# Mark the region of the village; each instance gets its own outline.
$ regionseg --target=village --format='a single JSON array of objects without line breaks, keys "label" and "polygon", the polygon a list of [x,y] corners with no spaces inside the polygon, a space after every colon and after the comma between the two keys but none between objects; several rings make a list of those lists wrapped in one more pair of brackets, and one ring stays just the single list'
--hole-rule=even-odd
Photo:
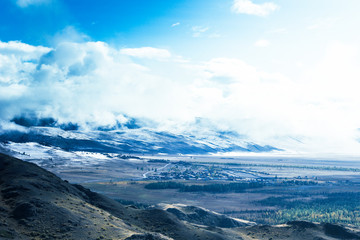
[{"label": "village", "polygon": [[211,181],[215,180],[226,181],[263,181],[269,178],[271,178],[268,173],[258,172],[247,169],[233,169],[222,167],[218,165],[205,165],[191,164],[193,163],[179,161],[179,162],[168,163],[164,167],[148,169],[149,171],[143,174],[143,178],[147,180],[192,180]]}]

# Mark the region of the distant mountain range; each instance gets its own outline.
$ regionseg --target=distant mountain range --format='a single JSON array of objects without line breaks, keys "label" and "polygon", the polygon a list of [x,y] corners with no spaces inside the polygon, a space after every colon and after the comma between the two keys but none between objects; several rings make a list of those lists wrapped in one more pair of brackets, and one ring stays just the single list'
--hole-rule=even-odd
[{"label": "distant mountain range", "polygon": [[19,127],[15,130],[3,129],[0,133],[0,142],[7,143],[7,142],[24,143],[34,142],[46,146],[58,147],[66,151],[82,151],[108,153],[147,154],[204,154],[224,152],[260,152],[281,151],[281,149],[268,145],[261,145],[246,140],[243,136],[231,131],[223,131],[208,129],[204,131],[175,133],[166,131],[160,131],[153,128],[140,126],[135,119],[131,119],[127,123],[109,127],[100,127],[90,130],[81,130],[75,123],[59,124],[53,118],[43,118],[41,119],[20,117],[22,118],[15,118],[11,121]]}]

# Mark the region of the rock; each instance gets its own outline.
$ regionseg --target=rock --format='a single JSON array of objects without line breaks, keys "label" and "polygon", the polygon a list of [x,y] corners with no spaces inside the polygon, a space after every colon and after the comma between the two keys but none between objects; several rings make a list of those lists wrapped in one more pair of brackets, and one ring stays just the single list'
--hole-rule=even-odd
[{"label": "rock", "polygon": [[13,217],[18,220],[23,219],[27,219],[35,216],[36,214],[36,209],[32,204],[28,203],[21,203],[14,209],[13,213]]},{"label": "rock", "polygon": [[336,238],[345,239],[360,239],[360,238],[357,234],[349,232],[347,229],[341,226],[336,225],[328,223],[325,223],[324,226],[324,231],[326,235]]}]

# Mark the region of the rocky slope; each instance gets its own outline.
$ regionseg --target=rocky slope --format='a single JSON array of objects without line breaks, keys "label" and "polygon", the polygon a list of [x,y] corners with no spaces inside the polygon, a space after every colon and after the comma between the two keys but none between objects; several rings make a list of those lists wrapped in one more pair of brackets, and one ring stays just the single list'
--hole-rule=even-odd
[{"label": "rocky slope", "polygon": [[0,153],[0,239],[134,239],[265,239],[360,239],[359,233],[340,226],[328,224],[317,224],[302,222],[294,222],[279,226],[261,226],[234,219],[199,208],[180,205],[161,206],[157,208],[141,209],[134,206],[127,206],[91,191],[79,185],[74,185],[62,180],[53,174],[35,165]]}]

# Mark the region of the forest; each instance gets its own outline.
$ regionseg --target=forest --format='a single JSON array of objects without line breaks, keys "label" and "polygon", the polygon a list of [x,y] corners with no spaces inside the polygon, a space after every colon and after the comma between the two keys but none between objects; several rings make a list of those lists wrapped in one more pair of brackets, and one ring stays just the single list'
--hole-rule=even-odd
[{"label": "forest", "polygon": [[258,206],[276,207],[276,210],[248,210],[236,212],[228,211],[224,213],[265,224],[281,224],[289,221],[300,220],[314,222],[324,222],[342,224],[350,224],[356,226],[360,226],[360,201],[359,203],[360,196],[360,192],[342,192],[340,193],[328,193],[322,196],[318,195],[314,196],[315,197],[309,201],[306,195],[303,199],[294,200],[292,197],[272,197],[259,201],[255,202]]}]

